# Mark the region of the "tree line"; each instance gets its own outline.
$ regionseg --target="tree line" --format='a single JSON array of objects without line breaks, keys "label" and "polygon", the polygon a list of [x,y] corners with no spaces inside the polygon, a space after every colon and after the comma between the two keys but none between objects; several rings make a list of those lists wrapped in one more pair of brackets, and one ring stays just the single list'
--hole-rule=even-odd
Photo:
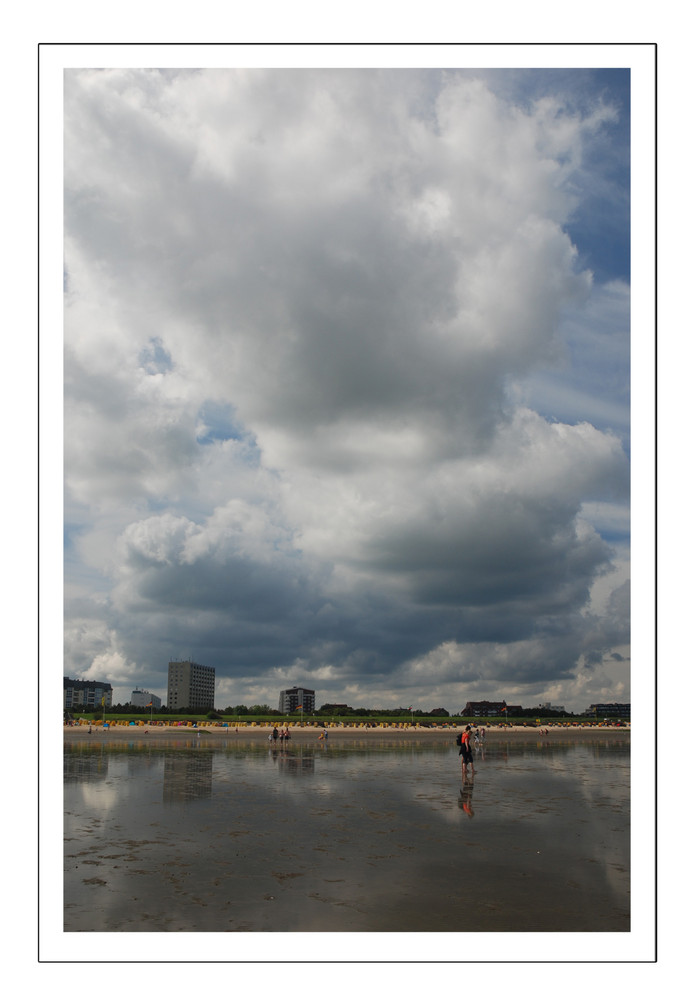
[{"label": "tree line", "polygon": [[[206,710],[192,705],[169,710],[166,705],[152,710],[149,706],[136,706],[129,703],[119,703],[108,707],[105,711],[111,715],[153,712],[156,716],[169,715],[197,715],[206,714],[208,718],[255,716],[285,718],[289,715],[299,718],[299,710],[289,713],[282,712],[265,704],[248,706],[240,704],[219,709]],[[366,718],[373,717],[458,718],[466,715],[463,710],[453,716],[444,708],[436,708],[429,711],[407,707],[400,707],[389,709],[360,707],[356,708],[338,703],[325,703],[311,712],[303,711],[303,717],[321,717],[325,716],[339,718],[355,717]],[[513,712],[513,718],[562,718],[582,716],[586,713],[575,713],[537,707],[524,709],[516,708]],[[74,706],[71,714],[101,712],[101,707]]]},{"label": "tree line", "polygon": [[[354,708],[340,704],[326,703],[312,712],[303,711],[305,715],[362,716],[399,716],[408,715],[434,717],[449,717],[449,712],[442,708],[434,709],[428,712],[418,709],[403,708],[381,709]],[[301,713],[298,709],[291,713],[282,712],[265,704],[248,706],[240,704],[219,709],[209,709],[216,716],[274,716],[283,718],[289,714],[297,716]],[[153,709],[154,714],[164,715],[198,714],[207,711],[199,707],[187,706],[170,709],[164,705]],[[106,708],[107,712],[115,715],[149,711],[149,706],[136,706],[130,703],[119,703]],[[99,711],[101,706],[96,706],[92,709],[85,706],[75,706],[72,712],[87,711]]]}]

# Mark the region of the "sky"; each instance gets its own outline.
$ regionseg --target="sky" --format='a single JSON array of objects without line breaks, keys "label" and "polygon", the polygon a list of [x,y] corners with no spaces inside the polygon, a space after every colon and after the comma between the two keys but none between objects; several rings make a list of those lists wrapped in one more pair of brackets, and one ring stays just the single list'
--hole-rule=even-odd
[{"label": "sky", "polygon": [[116,703],[138,686],[165,697],[168,660],[190,658],[217,669],[216,706],[277,704],[280,689],[298,684],[316,689],[316,704],[459,710],[470,700],[497,699],[528,707],[549,702],[579,712],[595,701],[630,701],[630,83],[628,70],[296,69],[192,70],[74,69],[64,75],[64,675],[111,682]]}]

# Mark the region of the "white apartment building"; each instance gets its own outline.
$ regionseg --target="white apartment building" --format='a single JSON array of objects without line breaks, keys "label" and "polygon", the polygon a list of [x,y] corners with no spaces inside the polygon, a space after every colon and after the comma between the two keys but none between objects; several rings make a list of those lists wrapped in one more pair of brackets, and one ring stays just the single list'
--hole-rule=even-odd
[{"label": "white apartment building", "polygon": [[154,709],[161,709],[162,699],[146,690],[136,689],[131,692],[130,704],[135,707],[151,707]]}]

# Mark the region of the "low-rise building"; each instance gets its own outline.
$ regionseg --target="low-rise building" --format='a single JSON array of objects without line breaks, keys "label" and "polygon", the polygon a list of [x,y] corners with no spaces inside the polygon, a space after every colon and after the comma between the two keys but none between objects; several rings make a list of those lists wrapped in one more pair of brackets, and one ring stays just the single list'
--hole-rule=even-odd
[{"label": "low-rise building", "polygon": [[630,719],[630,703],[598,703],[591,704],[584,714],[588,715],[592,715],[599,719],[602,718],[611,718]]},{"label": "low-rise building", "polygon": [[476,701],[466,703],[465,707],[459,715],[477,717],[502,716],[508,714],[507,709],[506,701],[488,701]]},{"label": "low-rise building", "polygon": [[64,710],[71,711],[78,709],[82,709],[86,711],[93,711],[101,707],[110,708],[112,704],[112,685],[107,682],[88,680],[77,680],[64,677]]}]

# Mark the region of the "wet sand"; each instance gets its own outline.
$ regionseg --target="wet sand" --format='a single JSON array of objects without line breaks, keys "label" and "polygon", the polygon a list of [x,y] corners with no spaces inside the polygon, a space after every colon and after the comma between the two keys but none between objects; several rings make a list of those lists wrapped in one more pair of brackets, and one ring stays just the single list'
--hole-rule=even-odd
[{"label": "wet sand", "polygon": [[453,730],[331,730],[327,745],[315,729],[297,730],[288,746],[267,742],[268,729],[225,732],[166,729],[145,733],[143,727],[120,727],[90,734],[71,728],[64,745],[65,931],[168,931],[585,932],[629,931],[630,739],[621,729],[550,730],[549,736],[532,729],[496,730],[476,752],[474,773],[462,775]]}]

